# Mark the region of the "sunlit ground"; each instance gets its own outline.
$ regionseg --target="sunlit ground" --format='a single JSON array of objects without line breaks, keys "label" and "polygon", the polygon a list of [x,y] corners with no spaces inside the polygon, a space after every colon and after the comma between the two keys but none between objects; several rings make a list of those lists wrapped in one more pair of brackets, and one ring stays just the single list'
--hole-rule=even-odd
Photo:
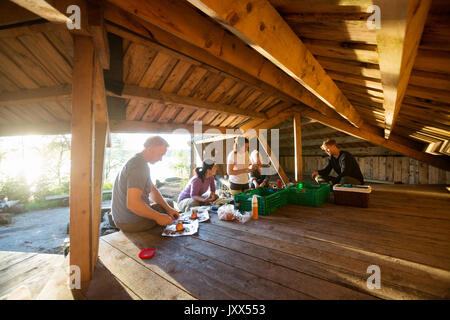
[{"label": "sunlit ground", "polygon": [[[47,171],[52,169],[48,162],[48,155],[45,148],[55,140],[55,136],[39,136],[34,136],[0,137],[0,182],[8,178],[13,179],[19,176],[24,176],[27,183],[33,191],[33,186],[43,174],[47,174]],[[170,166],[177,160],[170,156],[174,151],[182,151],[190,160],[190,144],[189,146],[190,135],[173,134],[171,135],[161,135],[170,145],[168,153],[164,156],[163,160],[153,165],[150,165],[152,180],[156,182],[156,179],[163,180],[168,177],[178,176],[180,174]],[[112,148],[108,151],[114,154],[118,152],[117,148],[120,148],[125,158],[120,160],[121,166],[134,154],[142,151],[144,142],[151,135],[147,134],[113,134],[112,143]],[[70,173],[70,152],[68,149],[62,156],[61,174],[68,176]],[[120,167],[112,169],[109,178],[110,182],[113,182]],[[65,136],[70,142],[70,135]],[[120,143],[118,147],[118,140]]]}]

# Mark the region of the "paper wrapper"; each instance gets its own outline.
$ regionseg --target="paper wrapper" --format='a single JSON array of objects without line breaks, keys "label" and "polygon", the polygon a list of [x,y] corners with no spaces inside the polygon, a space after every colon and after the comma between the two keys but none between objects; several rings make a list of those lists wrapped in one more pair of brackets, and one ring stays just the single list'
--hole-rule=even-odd
[{"label": "paper wrapper", "polygon": [[[199,225],[199,221],[197,220],[191,220],[187,222],[181,219],[179,219],[172,224],[166,227],[163,231],[162,236],[168,236],[172,237],[183,236],[192,235],[198,232]],[[180,231],[176,231],[176,225],[179,221],[183,222],[184,230]]]},{"label": "paper wrapper", "polygon": [[210,218],[208,210],[209,207],[205,206],[201,206],[203,207],[194,207],[190,209],[196,209],[197,213],[197,219],[192,219],[191,216],[192,213],[191,210],[185,212],[180,214],[180,216],[179,220],[182,221],[191,221],[198,220],[199,223],[204,222],[209,220]]}]

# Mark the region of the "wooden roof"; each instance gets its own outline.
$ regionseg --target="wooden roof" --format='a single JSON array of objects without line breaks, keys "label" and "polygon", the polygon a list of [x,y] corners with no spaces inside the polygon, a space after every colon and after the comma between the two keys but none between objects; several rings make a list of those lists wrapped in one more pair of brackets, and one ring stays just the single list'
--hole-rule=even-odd
[{"label": "wooden roof", "polygon": [[[270,1],[285,20],[316,58],[366,122],[379,127],[384,128],[383,91],[379,61],[376,30],[368,30],[366,22],[371,13],[367,13],[366,9],[374,1],[305,1],[297,2],[285,0],[272,0]],[[397,122],[395,132],[418,141],[429,142],[437,140],[448,140],[450,136],[450,42],[448,35],[450,31],[448,1],[433,0],[429,11],[419,46]]]},{"label": "wooden roof", "polygon": [[[450,13],[445,0],[435,0],[424,11],[423,32],[417,31],[419,43],[409,77],[403,80],[403,68],[395,93],[401,101],[384,97],[389,84],[386,75],[386,56],[379,31],[368,29],[366,21],[371,14],[366,12],[367,6],[380,2],[367,0],[349,1],[322,0],[308,1],[271,0],[262,7],[252,3],[236,2],[235,8],[213,8],[211,1],[149,1],[147,6],[138,1],[109,0],[103,3],[105,29],[108,33],[111,56],[110,72],[105,72],[105,82],[118,79],[124,87],[120,92],[106,85],[107,94],[120,100],[119,104],[109,101],[110,125],[112,132],[138,131],[147,128],[167,130],[179,127],[190,128],[197,119],[209,128],[271,128],[291,117],[295,111],[345,132],[417,158],[417,151],[423,151],[431,143],[430,153],[448,161],[450,130]],[[12,4],[3,5],[11,15],[0,15],[0,135],[17,134],[30,132],[43,133],[70,132],[72,71],[74,59],[72,35],[65,26],[51,23]],[[294,38],[300,42],[286,43],[286,47],[275,50],[270,43]],[[304,60],[297,60],[297,49],[304,50]],[[251,20],[256,9],[263,21]],[[407,26],[414,25],[415,18],[405,20]],[[121,41],[110,41],[113,35]],[[57,7],[58,1],[48,1]],[[229,15],[221,19],[222,11]],[[390,140],[378,140],[379,135]],[[289,62],[289,55],[296,59]]]}]

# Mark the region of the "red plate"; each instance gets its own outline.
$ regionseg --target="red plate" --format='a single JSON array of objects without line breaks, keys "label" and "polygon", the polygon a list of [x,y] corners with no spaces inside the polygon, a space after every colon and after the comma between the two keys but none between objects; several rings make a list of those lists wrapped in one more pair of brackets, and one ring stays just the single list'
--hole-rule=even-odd
[{"label": "red plate", "polygon": [[139,253],[139,257],[143,259],[153,258],[151,257],[153,257],[156,250],[152,248],[153,249],[144,249]]}]

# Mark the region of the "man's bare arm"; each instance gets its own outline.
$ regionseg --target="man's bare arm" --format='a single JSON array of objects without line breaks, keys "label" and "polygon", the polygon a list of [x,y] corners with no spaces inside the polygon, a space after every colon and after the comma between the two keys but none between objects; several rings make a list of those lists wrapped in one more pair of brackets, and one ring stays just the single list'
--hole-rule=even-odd
[{"label": "man's bare arm", "polygon": [[154,202],[159,204],[166,210],[173,210],[173,208],[168,205],[168,204],[163,197],[160,192],[155,186],[156,185],[152,184],[152,189],[150,193],[150,199]]},{"label": "man's bare arm", "polygon": [[142,199],[142,190],[138,188],[128,188],[127,191],[127,208],[136,214],[142,217],[156,221],[159,225],[168,225],[172,223],[172,219],[168,215],[159,213],[148,206]]}]

